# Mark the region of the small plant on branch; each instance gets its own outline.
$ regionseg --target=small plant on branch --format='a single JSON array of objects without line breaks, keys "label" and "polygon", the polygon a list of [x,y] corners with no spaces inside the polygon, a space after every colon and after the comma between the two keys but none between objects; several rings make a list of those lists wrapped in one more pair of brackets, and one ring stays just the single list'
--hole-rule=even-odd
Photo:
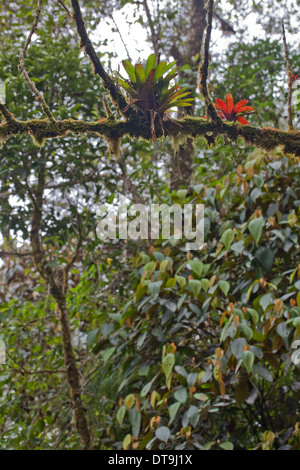
[{"label": "small plant on branch", "polygon": [[171,119],[169,116],[170,111],[175,107],[182,107],[191,106],[191,102],[195,99],[187,96],[191,93],[186,91],[186,87],[181,87],[177,84],[170,87],[170,83],[177,75],[176,60],[168,64],[164,61],[157,63],[157,59],[155,54],[151,54],[148,58],[145,65],[137,63],[134,67],[129,60],[122,61],[123,66],[130,80],[126,80],[122,77],[118,79],[118,83],[128,94],[130,98],[130,103],[122,110],[125,114],[129,108],[134,107],[143,113],[145,116],[150,117],[152,139],[156,141],[155,124],[155,120],[158,118],[164,135],[164,131],[163,120]]},{"label": "small plant on branch", "polygon": [[[234,105],[233,98],[231,94],[227,94],[225,99],[225,103],[222,99],[216,99],[216,103],[214,103],[215,108],[217,109],[217,113],[222,119],[226,119],[227,121],[234,122],[238,121],[241,125],[249,125],[249,122],[242,116],[256,113],[253,107],[249,106],[244,106],[249,102],[246,100],[242,100]],[[203,118],[207,118],[204,115]]]}]

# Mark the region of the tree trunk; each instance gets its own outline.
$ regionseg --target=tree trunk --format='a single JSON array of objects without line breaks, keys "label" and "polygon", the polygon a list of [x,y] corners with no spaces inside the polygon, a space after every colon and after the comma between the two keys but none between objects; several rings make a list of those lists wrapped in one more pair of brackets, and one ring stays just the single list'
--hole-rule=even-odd
[{"label": "tree trunk", "polygon": [[30,196],[32,201],[33,209],[31,223],[31,241],[33,256],[33,261],[36,268],[48,284],[51,292],[57,304],[60,315],[60,321],[62,328],[62,338],[64,355],[67,377],[70,388],[70,392],[73,412],[77,430],[84,445],[86,450],[90,448],[90,434],[85,412],[81,398],[81,389],[79,372],[77,367],[72,345],[72,340],[69,319],[69,315],[66,304],[66,299],[62,288],[56,282],[53,271],[46,262],[40,242],[40,233],[42,218],[43,197],[45,182],[45,166],[42,166],[39,172],[37,188],[33,195],[30,190]]},{"label": "tree trunk", "polygon": [[[192,4],[190,14],[189,28],[187,34],[186,49],[182,55],[176,48],[171,48],[171,53],[177,61],[179,66],[188,64],[194,73],[193,75],[186,76],[184,71],[180,72],[179,78],[184,81],[189,81],[190,85],[189,92],[195,93],[197,86],[197,73],[200,60],[204,32],[206,25],[206,11],[204,8],[204,0],[192,0]],[[171,190],[177,190],[182,185],[187,186],[190,182],[192,174],[192,167],[194,152],[193,141],[189,137],[185,144],[180,145],[178,150],[174,151],[173,159],[171,163],[170,182]],[[190,106],[188,114],[194,115],[194,106]]]}]

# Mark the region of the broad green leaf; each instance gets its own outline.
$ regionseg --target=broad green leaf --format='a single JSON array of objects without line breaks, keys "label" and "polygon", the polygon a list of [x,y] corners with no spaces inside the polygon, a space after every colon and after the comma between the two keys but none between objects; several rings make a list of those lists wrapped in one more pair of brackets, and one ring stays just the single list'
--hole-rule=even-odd
[{"label": "broad green leaf", "polygon": [[175,371],[180,375],[183,377],[187,378],[188,374],[185,368],[181,366],[177,365],[175,367]]},{"label": "broad green leaf", "polygon": [[272,302],[273,304],[272,295],[273,294],[269,293],[262,296],[259,301],[259,304],[262,308],[264,312]]},{"label": "broad green leaf", "polygon": [[218,286],[224,294],[226,297],[228,293],[230,288],[230,284],[229,282],[224,280],[220,280],[218,283]]},{"label": "broad green leaf", "polygon": [[148,76],[150,71],[155,68],[156,64],[156,55],[154,54],[150,54],[147,60],[145,68],[145,73],[147,79]]},{"label": "broad green leaf", "polygon": [[185,287],[185,286],[187,282],[186,278],[182,276],[178,275],[175,275],[175,278],[177,282],[181,288]]},{"label": "broad green leaf", "polygon": [[156,66],[155,71],[153,78],[153,83],[156,84],[159,79],[165,72],[167,67],[167,63],[164,61],[162,61]]},{"label": "broad green leaf", "polygon": [[160,427],[156,429],[155,434],[156,436],[159,440],[164,442],[167,443],[171,435],[171,432],[169,428],[166,427],[168,426],[160,426]]},{"label": "broad green leaf", "polygon": [[199,260],[191,260],[190,259],[189,264],[193,272],[197,274],[200,278],[201,277],[203,270],[203,263]]},{"label": "broad green leaf", "polygon": [[140,432],[141,422],[141,412],[135,408],[134,408],[129,411],[129,420],[132,427],[132,435],[136,437],[138,437]]},{"label": "broad green leaf", "polygon": [[252,219],[249,224],[249,230],[255,241],[256,245],[257,245],[260,239],[262,233],[262,229],[264,225],[264,219],[263,217],[259,217],[259,218]]},{"label": "broad green leaf", "polygon": [[242,332],[246,337],[247,341],[250,341],[252,337],[253,333],[251,328],[244,321],[239,324],[239,327]]},{"label": "broad green leaf", "polygon": [[220,443],[219,447],[220,446],[223,450],[234,450],[234,447],[232,443],[228,441],[226,442]]},{"label": "broad green leaf", "polygon": [[235,237],[235,232],[233,231],[234,230],[230,228],[226,230],[222,234],[220,242],[223,244],[226,250],[227,251],[228,251]]},{"label": "broad green leaf", "polygon": [[170,437],[171,433],[169,428],[165,426],[160,426],[160,427],[156,429],[155,434],[158,439],[166,443],[167,443]]},{"label": "broad green leaf", "polygon": [[144,266],[143,270],[144,274],[147,270],[151,276],[152,272],[153,273],[156,267],[156,265],[155,261],[151,261],[149,262]]},{"label": "broad green leaf", "polygon": [[120,424],[121,424],[122,426],[123,422],[127,409],[125,405],[122,405],[118,410],[116,414],[116,418],[119,423]]},{"label": "broad green leaf", "polygon": [[249,374],[251,373],[254,361],[254,356],[253,352],[248,350],[249,351],[244,351],[242,355],[242,361],[246,369]]},{"label": "broad green leaf", "polygon": [[195,297],[197,298],[201,290],[201,282],[200,280],[192,279],[190,280],[189,281],[189,285],[194,296]]},{"label": "broad green leaf", "polygon": [[148,289],[154,300],[156,300],[158,297],[162,283],[162,281],[156,281],[154,282],[150,282],[148,285]]},{"label": "broad green leaf", "polygon": [[106,350],[105,351],[103,355],[103,361],[106,362],[107,362],[107,361],[114,353],[116,349],[116,347],[112,347]]},{"label": "broad green leaf", "polygon": [[138,98],[138,94],[135,89],[128,84],[128,83],[121,79],[118,79],[119,84],[125,89],[132,98]]},{"label": "broad green leaf", "polygon": [[173,421],[180,407],[181,403],[180,402],[176,402],[170,405],[168,410],[169,412],[170,421],[169,424]]},{"label": "broad green leaf", "polygon": [[252,318],[253,323],[256,325],[258,323],[259,319],[259,315],[256,310],[251,308],[247,308],[247,310],[250,314]]},{"label": "broad green leaf", "polygon": [[151,394],[150,402],[153,409],[155,407],[155,403],[159,401],[160,399],[160,395],[157,391],[153,391]]},{"label": "broad green leaf", "polygon": [[136,81],[138,85],[142,85],[146,83],[146,77],[144,68],[142,64],[137,64],[136,63],[135,68]]},{"label": "broad green leaf", "polygon": [[160,271],[162,272],[166,271],[167,268],[169,264],[169,260],[168,259],[164,259],[160,264]]},{"label": "broad green leaf", "polygon": [[207,401],[209,399],[208,395],[207,395],[204,393],[196,393],[192,396],[195,396],[193,397],[201,401]]},{"label": "broad green leaf", "polygon": [[244,350],[243,349],[243,348],[247,343],[245,339],[246,338],[237,338],[232,341],[231,346],[230,344],[232,354],[238,359],[240,359],[242,356]]},{"label": "broad green leaf", "polygon": [[176,286],[176,280],[175,278],[171,278],[167,280],[166,284],[166,288],[172,288]]},{"label": "broad green leaf", "polygon": [[174,354],[168,353],[164,358],[162,362],[162,371],[165,375],[167,388],[170,389],[171,387],[171,382],[172,372],[175,362],[175,358]]},{"label": "broad green leaf", "polygon": [[123,60],[122,62],[123,66],[129,77],[132,83],[136,83],[136,78],[135,69],[134,67],[129,60]]},{"label": "broad green leaf", "polygon": [[186,196],[188,191],[186,190],[188,189],[180,189],[182,190],[177,190],[177,195],[178,197],[181,201],[185,199]]},{"label": "broad green leaf", "polygon": [[123,450],[127,450],[129,447],[131,443],[132,439],[131,434],[127,434],[124,439],[122,444]]},{"label": "broad green leaf", "polygon": [[175,391],[174,396],[175,399],[181,403],[185,403],[187,398],[187,393],[186,389],[182,387],[182,388],[179,389]]},{"label": "broad green leaf", "polygon": [[198,377],[198,376],[197,372],[192,372],[188,374],[187,379],[187,383],[189,387],[193,386],[195,383]]},{"label": "broad green leaf", "polygon": [[89,332],[87,336],[87,344],[88,348],[90,348],[92,344],[93,344],[97,337],[99,332],[99,328],[95,328]]},{"label": "broad green leaf", "polygon": [[275,257],[275,251],[271,250],[272,249],[260,247],[255,253],[255,257],[259,263],[266,272],[268,272],[272,269]]},{"label": "broad green leaf", "polygon": [[152,381],[144,385],[144,386],[141,391],[141,397],[145,397],[149,392],[151,388],[152,384]]},{"label": "broad green leaf", "polygon": [[124,405],[125,403],[126,408],[130,410],[133,406],[135,402],[135,398],[134,394],[130,393],[132,394],[127,395],[124,400]]}]

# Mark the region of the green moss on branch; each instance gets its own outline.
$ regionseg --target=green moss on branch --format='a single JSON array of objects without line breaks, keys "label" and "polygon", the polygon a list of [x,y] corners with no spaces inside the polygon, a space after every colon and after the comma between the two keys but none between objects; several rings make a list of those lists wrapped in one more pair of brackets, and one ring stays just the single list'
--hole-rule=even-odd
[{"label": "green moss on branch", "polygon": [[[11,135],[32,135],[39,146],[46,140],[44,139],[62,137],[70,133],[77,135],[95,134],[105,138],[109,141],[115,141],[127,135],[133,138],[141,138],[151,141],[151,127],[149,122],[144,119],[139,118],[128,120],[119,120],[105,119],[94,122],[70,119],[53,122],[47,119],[36,119],[25,121],[14,120],[9,122],[3,121],[0,125],[0,141],[5,142]],[[187,116],[179,121],[169,121],[165,123],[166,136],[175,137],[180,133],[182,137],[186,136],[195,138],[201,136],[207,138],[212,135],[225,135],[231,141],[236,141],[238,137],[242,138],[245,142],[268,151],[281,146],[284,152],[300,157],[300,132],[296,130],[286,131],[268,127],[262,128],[251,126],[243,126],[237,123],[231,123],[224,121],[214,123],[203,119]],[[156,133],[157,137],[163,137],[161,129],[157,124]]]}]

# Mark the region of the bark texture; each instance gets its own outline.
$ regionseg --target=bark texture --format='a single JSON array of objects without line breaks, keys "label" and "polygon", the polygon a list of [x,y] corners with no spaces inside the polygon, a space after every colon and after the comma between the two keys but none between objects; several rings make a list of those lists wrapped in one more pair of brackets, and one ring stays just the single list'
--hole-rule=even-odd
[{"label": "bark texture", "polygon": [[73,413],[77,431],[86,450],[90,449],[90,433],[85,412],[81,398],[81,389],[79,372],[77,367],[72,345],[72,338],[69,321],[69,315],[66,303],[66,299],[62,287],[57,284],[53,271],[46,262],[44,253],[41,246],[40,239],[40,234],[42,219],[43,198],[45,183],[45,168],[41,167],[38,177],[38,183],[34,194],[30,194],[33,208],[31,223],[31,236],[32,256],[35,267],[48,284],[51,292],[57,304],[58,310],[60,314],[60,321],[62,329],[62,339],[65,363],[68,382],[70,387],[70,391]]}]

